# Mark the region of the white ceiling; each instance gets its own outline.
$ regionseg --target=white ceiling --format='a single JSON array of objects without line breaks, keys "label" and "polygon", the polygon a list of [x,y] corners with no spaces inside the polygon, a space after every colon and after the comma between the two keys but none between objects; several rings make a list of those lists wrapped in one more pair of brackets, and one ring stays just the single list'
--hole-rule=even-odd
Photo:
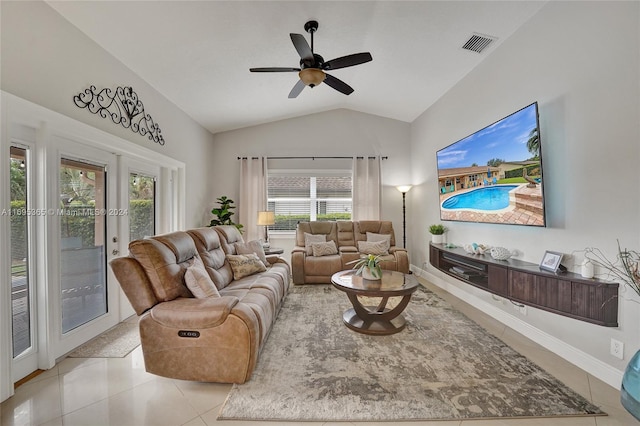
[{"label": "white ceiling", "polygon": [[[346,108],[408,122],[415,119],[499,46],[544,5],[542,1],[238,1],[47,1],[53,8],[212,133],[339,108]],[[250,67],[299,67],[299,57],[290,40],[289,33],[301,33],[309,40],[303,24],[312,18],[320,22],[314,37],[315,51],[327,60],[354,53],[369,51],[373,57],[373,62],[329,72],[354,88],[355,92],[347,97],[324,84],[312,89],[306,88],[295,100],[286,97],[298,78],[296,73],[249,73]],[[460,48],[474,32],[498,38],[481,55]]]}]

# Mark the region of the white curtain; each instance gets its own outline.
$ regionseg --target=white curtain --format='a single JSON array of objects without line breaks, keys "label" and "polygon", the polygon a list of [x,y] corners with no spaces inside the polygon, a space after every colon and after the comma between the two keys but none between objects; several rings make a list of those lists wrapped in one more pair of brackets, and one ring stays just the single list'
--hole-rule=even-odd
[{"label": "white curtain", "polygon": [[380,220],[381,202],[381,157],[353,157],[353,203],[352,220],[356,221],[361,220]]},{"label": "white curtain", "polygon": [[244,224],[243,233],[243,240],[248,241],[260,239],[264,233],[264,228],[257,225],[258,212],[267,209],[267,157],[240,158],[240,199],[238,205],[238,223]]}]

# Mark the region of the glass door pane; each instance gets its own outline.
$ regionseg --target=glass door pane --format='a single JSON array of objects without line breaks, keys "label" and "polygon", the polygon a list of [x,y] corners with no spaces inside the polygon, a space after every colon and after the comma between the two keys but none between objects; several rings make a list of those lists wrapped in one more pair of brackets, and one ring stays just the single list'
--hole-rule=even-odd
[{"label": "glass door pane", "polygon": [[128,207],[129,223],[129,240],[131,241],[155,235],[155,178],[151,176],[147,176],[136,173],[129,173],[129,203]]},{"label": "glass door pane", "polygon": [[107,313],[106,255],[105,251],[106,229],[106,170],[104,166],[98,166],[78,161],[62,158],[60,166],[60,202],[62,213],[60,217],[60,252],[62,327],[62,332],[66,333],[86,323]]},{"label": "glass door pane", "polygon": [[11,290],[12,314],[13,358],[17,357],[29,350],[32,346],[31,293],[31,282],[29,274],[29,218],[27,214],[30,208],[28,198],[27,150],[22,148],[10,147],[10,177],[11,215],[10,219],[11,245]]}]

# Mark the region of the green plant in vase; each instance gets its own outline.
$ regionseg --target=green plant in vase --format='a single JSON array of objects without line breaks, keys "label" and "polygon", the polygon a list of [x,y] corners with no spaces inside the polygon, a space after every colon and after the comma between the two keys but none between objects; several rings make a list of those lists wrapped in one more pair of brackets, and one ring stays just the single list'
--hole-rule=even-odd
[{"label": "green plant in vase", "polygon": [[212,219],[209,226],[226,225],[232,225],[236,227],[241,233],[242,231],[243,225],[234,223],[231,217],[236,213],[231,210],[237,208],[233,205],[234,201],[230,199],[225,196],[221,196],[216,201],[219,203],[220,207],[212,209],[211,213],[217,217],[216,219]]},{"label": "green plant in vase", "polygon": [[435,244],[440,244],[444,242],[444,235],[447,230],[448,230],[444,225],[440,224],[433,224],[429,226],[429,233],[432,234],[432,242]]},{"label": "green plant in vase", "polygon": [[429,233],[433,235],[443,235],[447,230],[447,229],[444,225],[440,224],[431,224],[429,228]]},{"label": "green plant in vase", "polygon": [[377,280],[381,279],[382,275],[382,270],[380,264],[380,256],[369,254],[361,258],[347,263],[348,264],[354,264],[353,268],[356,272],[354,273],[357,275],[361,275],[363,278],[371,280]]}]

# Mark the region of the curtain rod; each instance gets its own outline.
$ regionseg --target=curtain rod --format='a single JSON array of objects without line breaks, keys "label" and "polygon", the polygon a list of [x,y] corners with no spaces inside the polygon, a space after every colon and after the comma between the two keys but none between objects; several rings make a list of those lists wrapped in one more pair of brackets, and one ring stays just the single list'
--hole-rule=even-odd
[{"label": "curtain rod", "polygon": [[[302,156],[298,157],[265,157],[268,159],[278,159],[276,160],[285,159],[313,159],[311,160],[320,159],[351,159],[354,157],[342,156]],[[248,159],[249,157],[242,157],[238,156],[237,159],[239,160],[244,159]],[[364,159],[364,156],[356,156],[357,159]],[[385,160],[389,158],[386,156],[382,156],[381,159]],[[375,159],[375,156],[369,156],[368,159]],[[259,157],[250,157],[252,159],[259,159]]]}]

